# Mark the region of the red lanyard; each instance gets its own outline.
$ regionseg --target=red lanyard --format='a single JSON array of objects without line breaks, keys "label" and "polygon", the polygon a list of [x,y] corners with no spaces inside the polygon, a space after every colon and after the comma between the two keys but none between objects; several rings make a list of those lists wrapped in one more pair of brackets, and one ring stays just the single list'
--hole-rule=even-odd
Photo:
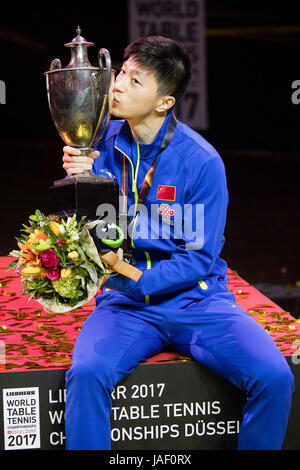
[{"label": "red lanyard", "polygon": [[[147,172],[141,187],[138,197],[138,204],[144,204],[151,187],[158,157],[167,147],[171,141],[176,129],[177,121],[175,116],[173,112],[162,142],[158,152],[153,162]],[[127,157],[123,154],[122,164],[121,183],[121,192],[122,200],[120,210],[120,226],[123,231],[125,236],[124,241],[122,246],[124,253],[129,253],[126,233],[128,228],[127,208],[128,186],[128,173],[129,169]],[[139,211],[135,212],[135,217],[138,215]],[[130,222],[133,223],[133,220]]]},{"label": "red lanyard", "polygon": [[[173,112],[170,120],[164,137],[158,152],[153,162],[147,172],[141,187],[138,198],[138,204],[143,204],[145,201],[150,190],[152,183],[158,157],[167,147],[172,139],[176,129],[177,121]],[[121,193],[123,197],[123,201],[121,213],[123,214],[127,213],[127,206],[128,184],[128,161],[127,157],[123,154],[122,166],[121,183]]]}]

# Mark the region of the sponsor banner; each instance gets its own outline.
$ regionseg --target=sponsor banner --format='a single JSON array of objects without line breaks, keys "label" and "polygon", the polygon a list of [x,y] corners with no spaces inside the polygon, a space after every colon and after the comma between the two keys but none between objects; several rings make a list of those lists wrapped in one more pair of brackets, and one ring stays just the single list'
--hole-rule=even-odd
[{"label": "sponsor banner", "polygon": [[[242,412],[245,402],[245,395],[230,383],[195,361],[186,360],[170,363],[140,365],[126,378],[117,384],[112,392],[111,433],[111,450],[171,450],[178,451],[183,449],[196,450],[236,450],[238,437],[242,423]],[[0,373],[0,398],[4,400],[0,407],[0,450],[32,449],[53,450],[65,449],[65,404],[66,400],[65,379],[65,369],[36,371]],[[299,450],[300,416],[300,401],[298,397],[300,388],[300,368],[289,356],[287,360],[295,377],[296,390],[294,394],[290,418],[282,450]]]},{"label": "sponsor banner", "polygon": [[39,405],[39,387],[25,387],[23,388],[15,388],[3,389],[3,420],[4,446],[5,450],[32,449],[40,448],[40,428]]},{"label": "sponsor banner", "polygon": [[[169,363],[140,365],[126,378],[117,384],[112,393],[112,410],[110,418],[111,430],[111,450],[194,449],[235,449],[240,425],[240,414],[244,396],[228,382],[220,378],[206,368],[194,361],[185,361]],[[45,450],[65,449],[65,411],[66,393],[64,377],[66,370],[14,372],[0,374],[0,388],[5,387],[0,395],[3,396],[2,417],[3,429],[0,433],[3,437],[2,446],[0,441],[0,448],[7,450],[38,448]],[[178,382],[178,377],[185,377],[182,388]]]},{"label": "sponsor banner", "polygon": [[207,94],[206,65],[205,22],[205,7],[204,0],[128,0],[129,11],[128,18],[129,43],[140,37],[158,35],[168,37],[178,42],[186,49],[190,56],[192,61],[192,78],[190,83],[187,88],[185,93],[176,107],[175,111],[177,118],[196,130],[204,129],[208,129]]}]

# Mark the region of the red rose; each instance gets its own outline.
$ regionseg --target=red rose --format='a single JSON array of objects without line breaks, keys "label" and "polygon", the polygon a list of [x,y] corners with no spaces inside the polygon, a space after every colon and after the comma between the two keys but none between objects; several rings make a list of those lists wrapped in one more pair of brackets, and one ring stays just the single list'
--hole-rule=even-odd
[{"label": "red rose", "polygon": [[43,265],[44,266],[50,268],[55,268],[59,265],[60,261],[60,260],[56,255],[53,249],[51,249],[44,251],[41,255],[41,261]]},{"label": "red rose", "polygon": [[45,276],[46,276],[49,280],[54,281],[58,280],[60,278],[60,274],[61,270],[59,269],[47,269]]}]

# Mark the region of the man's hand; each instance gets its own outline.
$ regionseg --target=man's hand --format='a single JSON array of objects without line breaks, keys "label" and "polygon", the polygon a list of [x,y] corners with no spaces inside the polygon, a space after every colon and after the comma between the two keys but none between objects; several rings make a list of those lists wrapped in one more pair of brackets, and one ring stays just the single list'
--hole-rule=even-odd
[{"label": "man's hand", "polygon": [[94,151],[89,154],[89,156],[80,156],[81,154],[80,150],[69,146],[62,147],[64,152],[63,157],[63,167],[66,171],[69,176],[82,173],[84,170],[88,170],[92,169],[93,161],[100,155],[100,151]]}]

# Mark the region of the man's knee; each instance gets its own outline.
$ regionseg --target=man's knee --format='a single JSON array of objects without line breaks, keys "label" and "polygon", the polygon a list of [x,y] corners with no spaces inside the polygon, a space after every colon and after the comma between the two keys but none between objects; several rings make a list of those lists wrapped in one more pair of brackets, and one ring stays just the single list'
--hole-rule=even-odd
[{"label": "man's knee", "polygon": [[112,389],[114,385],[113,382],[113,373],[109,365],[109,361],[102,359],[98,360],[80,361],[76,361],[67,372],[66,377],[67,385],[68,387],[68,383],[75,382],[82,384],[82,386],[90,384],[97,384],[106,388]]},{"label": "man's knee", "polygon": [[259,385],[268,391],[268,393],[272,393],[285,396],[293,393],[295,387],[294,384],[294,377],[288,364],[285,359],[283,359],[271,364],[267,364],[262,367],[258,368],[259,371],[258,378]]},{"label": "man's knee", "polygon": [[289,366],[288,365],[286,361],[284,361],[284,363],[280,366],[276,368],[275,369],[272,373],[271,379],[270,381],[272,385],[273,383],[275,387],[282,387],[286,389],[291,389],[291,391],[294,391],[294,377]]}]

